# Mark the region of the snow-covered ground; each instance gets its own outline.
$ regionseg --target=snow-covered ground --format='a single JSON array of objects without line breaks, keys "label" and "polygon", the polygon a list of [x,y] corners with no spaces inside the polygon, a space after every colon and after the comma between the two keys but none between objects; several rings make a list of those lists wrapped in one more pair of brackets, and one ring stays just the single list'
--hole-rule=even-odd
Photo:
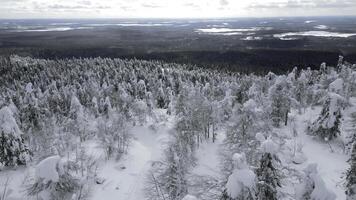
[{"label": "snow-covered ground", "polygon": [[135,127],[130,131],[133,137],[128,154],[123,157],[119,162],[112,161],[108,161],[100,171],[98,176],[104,179],[104,183],[100,185],[96,185],[93,191],[93,195],[91,199],[96,200],[118,200],[116,199],[134,200],[145,199],[144,194],[144,188],[146,181],[146,177],[150,169],[153,162],[161,160],[162,153],[165,148],[165,144],[169,141],[169,132],[171,128],[171,124],[166,124],[162,125],[159,125],[156,131],[152,130],[147,126],[139,126]]},{"label": "snow-covered ground", "polygon": [[[294,110],[290,115],[294,117],[294,125],[291,124],[278,130],[279,134],[283,134],[291,140],[285,144],[289,148],[294,149],[290,145],[298,144],[302,146],[302,154],[306,158],[305,162],[298,164],[291,162],[291,159],[288,154],[281,155],[282,159],[282,164],[291,169],[297,170],[297,172],[302,172],[308,165],[313,163],[317,164],[318,172],[324,182],[325,182],[326,188],[336,194],[337,200],[342,200],[346,199],[344,184],[345,174],[349,166],[347,162],[349,156],[345,153],[343,148],[337,141],[328,143],[307,134],[307,128],[308,124],[316,119],[321,111],[320,106],[313,109],[309,108],[302,114],[298,114],[298,111]],[[283,190],[291,195],[289,199],[295,199],[295,190],[299,183],[291,177],[296,174],[287,174],[286,179],[291,179],[284,182],[288,185],[283,188]],[[293,125],[298,134],[296,138],[292,138],[293,130]],[[345,119],[350,113],[351,109],[344,113]],[[341,132],[341,136],[339,139],[345,138],[344,132]],[[350,102],[356,102],[354,98]]]}]

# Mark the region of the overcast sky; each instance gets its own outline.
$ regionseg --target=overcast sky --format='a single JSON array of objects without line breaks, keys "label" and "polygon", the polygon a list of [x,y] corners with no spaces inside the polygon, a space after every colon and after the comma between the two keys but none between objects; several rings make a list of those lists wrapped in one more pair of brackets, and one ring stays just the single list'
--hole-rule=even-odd
[{"label": "overcast sky", "polygon": [[170,18],[187,18],[240,17],[288,16],[305,16],[356,15],[356,0],[0,0],[0,18],[110,18],[133,17],[140,17],[147,18],[151,17]]}]

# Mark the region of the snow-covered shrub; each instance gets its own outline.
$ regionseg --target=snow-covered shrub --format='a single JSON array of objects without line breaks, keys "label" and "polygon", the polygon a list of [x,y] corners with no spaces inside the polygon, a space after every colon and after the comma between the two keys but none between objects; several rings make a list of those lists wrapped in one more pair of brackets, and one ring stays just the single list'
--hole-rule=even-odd
[{"label": "snow-covered shrub", "polygon": [[255,195],[255,191],[256,177],[255,173],[250,169],[249,168],[246,161],[246,157],[244,153],[240,154],[235,153],[237,154],[234,154],[233,159],[235,163],[235,168],[232,173],[229,177],[225,187],[226,188],[223,195],[222,199],[227,200],[249,200],[254,199]]},{"label": "snow-covered shrub", "polygon": [[24,140],[22,131],[20,130],[18,126],[11,110],[9,107],[6,106],[0,109],[0,166],[8,166],[25,165],[29,159],[30,152]]},{"label": "snow-covered shrub", "polygon": [[332,192],[326,188],[325,184],[321,177],[318,173],[317,166],[317,164],[310,164],[303,170],[304,172],[304,176],[302,182],[296,189],[296,196],[298,200],[334,200],[336,199],[336,195]]},{"label": "snow-covered shrub", "polygon": [[63,160],[58,156],[52,156],[43,160],[37,164],[36,169],[36,178],[35,183],[30,186],[27,191],[30,196],[35,196],[42,200],[62,200],[71,199],[73,195],[79,188],[80,184],[78,179],[73,176],[71,172],[75,167],[72,162],[67,162]]}]

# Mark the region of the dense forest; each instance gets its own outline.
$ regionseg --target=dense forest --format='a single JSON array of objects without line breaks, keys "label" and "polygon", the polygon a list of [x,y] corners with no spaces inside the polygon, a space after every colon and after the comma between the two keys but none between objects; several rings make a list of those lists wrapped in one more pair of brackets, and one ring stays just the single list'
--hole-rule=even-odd
[{"label": "dense forest", "polygon": [[[246,74],[157,61],[111,59],[105,58],[48,60],[14,56],[0,57],[0,200],[21,199],[76,199],[105,199],[104,192],[114,198],[160,200],[272,200],[277,199],[312,200],[356,199],[356,66],[347,62],[340,56],[337,66],[328,66],[323,62],[318,70],[295,68],[282,76],[270,72],[264,75]],[[116,173],[120,173],[118,186],[108,180]],[[156,152],[148,152],[140,144],[147,141]],[[132,174],[124,172],[138,169],[139,173]],[[109,170],[111,165],[116,167],[113,171]],[[137,169],[140,164],[146,166]],[[133,187],[125,188],[130,183]]]}]

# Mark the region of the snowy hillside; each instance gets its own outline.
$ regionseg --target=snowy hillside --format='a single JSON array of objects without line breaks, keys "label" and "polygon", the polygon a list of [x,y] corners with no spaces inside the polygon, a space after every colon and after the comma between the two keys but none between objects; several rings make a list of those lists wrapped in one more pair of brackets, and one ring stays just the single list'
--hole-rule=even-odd
[{"label": "snowy hillside", "polygon": [[150,61],[95,58],[91,59],[44,60],[16,56],[0,57],[0,200],[20,200],[24,199],[45,200],[103,200],[256,200],[352,200],[356,198],[356,66],[343,61],[341,56],[337,66],[321,65],[320,70],[295,69],[284,75],[269,74],[262,76],[215,71],[192,66]]}]

